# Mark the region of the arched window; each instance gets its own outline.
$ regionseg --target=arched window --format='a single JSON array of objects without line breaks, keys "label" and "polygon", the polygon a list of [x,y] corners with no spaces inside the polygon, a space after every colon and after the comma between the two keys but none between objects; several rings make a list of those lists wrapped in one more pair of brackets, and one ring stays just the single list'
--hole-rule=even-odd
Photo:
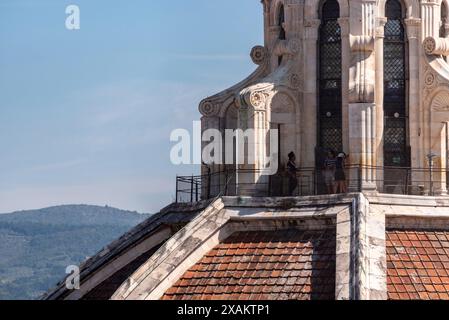
[{"label": "arched window", "polygon": [[406,37],[403,22],[403,11],[401,3],[397,0],[388,0],[386,4],[386,14],[387,22],[385,26],[384,53],[384,113],[385,117],[384,124],[384,162],[385,166],[410,166],[410,155],[407,138],[407,128],[408,112],[406,94],[407,96],[407,76],[406,59],[407,46]]},{"label": "arched window", "polygon": [[[286,38],[286,33],[284,28],[285,18],[285,12],[284,5],[282,5],[279,7],[278,16],[278,25],[280,28],[279,36],[279,40],[285,40]],[[279,56],[278,61],[279,66],[282,62],[282,56]]]},{"label": "arched window", "polygon": [[440,37],[445,38],[446,38],[447,35],[446,30],[446,25],[448,21],[447,6],[445,1],[442,1],[441,8],[441,20],[440,33]]},{"label": "arched window", "polygon": [[338,20],[340,13],[340,9],[337,0],[327,0],[322,7],[319,48],[319,113],[318,117],[319,125],[319,143],[321,148],[326,149],[330,149],[338,152],[342,150],[342,66],[342,60],[341,29]]},{"label": "arched window", "polygon": [[281,5],[279,9],[278,16],[278,25],[280,28],[279,40],[285,40],[286,38],[286,33],[284,28],[285,18],[285,12],[284,5]]}]

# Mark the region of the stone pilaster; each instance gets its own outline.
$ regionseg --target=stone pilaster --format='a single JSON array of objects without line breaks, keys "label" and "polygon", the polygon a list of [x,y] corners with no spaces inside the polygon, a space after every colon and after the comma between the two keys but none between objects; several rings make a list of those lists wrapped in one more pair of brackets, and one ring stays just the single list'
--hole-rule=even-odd
[{"label": "stone pilaster", "polygon": [[[416,168],[424,168],[426,164],[422,161],[426,158],[423,152],[423,141],[421,133],[423,120],[421,110],[421,99],[419,75],[420,69],[420,57],[421,49],[420,42],[421,19],[412,18],[405,20],[406,29],[409,43],[409,125],[409,133],[411,149],[411,167]],[[423,180],[423,174],[420,172],[413,172],[411,177],[413,185]]]},{"label": "stone pilaster", "polygon": [[[376,71],[376,63],[374,51],[375,47],[375,1],[369,0],[365,0],[353,5],[354,9],[352,12],[351,20],[354,24],[351,28],[351,33],[349,40],[350,55],[351,59],[349,65],[349,94],[348,98],[349,104],[348,120],[349,134],[349,145],[350,163],[354,165],[358,165],[362,166],[357,178],[361,180],[361,186],[363,191],[376,190],[376,169],[374,168],[377,164],[376,160],[377,146],[377,119],[375,99]],[[355,174],[355,172],[351,172],[351,176]]]},{"label": "stone pilaster", "polygon": [[[265,97],[263,93],[257,92],[253,92],[243,104],[239,106],[238,121],[240,130],[239,134],[245,133],[245,143],[237,143],[237,155],[240,171],[236,176],[237,194],[244,196],[256,196],[267,193],[269,179],[263,170],[266,169],[267,147],[268,143],[267,139],[269,131],[269,127],[267,119],[267,114],[265,106]],[[244,137],[237,136],[237,141],[243,141]],[[244,159],[244,164],[240,163]]]},{"label": "stone pilaster", "polygon": [[425,192],[431,195],[441,196],[445,196],[448,194],[447,185],[447,173],[448,151],[448,122],[440,119],[448,117],[442,117],[438,113],[440,112],[433,112],[432,116],[431,133],[431,153],[435,156],[432,163],[433,173],[431,178],[430,175],[430,169],[425,175],[424,181],[426,181],[425,186]]},{"label": "stone pilaster", "polygon": [[377,120],[376,105],[373,103],[357,103],[349,105],[349,136],[351,148],[350,155],[351,164],[362,166],[359,172],[359,178],[361,182],[361,187],[363,191],[372,191],[377,189],[376,181],[377,181],[375,165],[376,167],[376,124]]},{"label": "stone pilaster", "polygon": [[[375,47],[376,75],[375,97],[376,109],[376,134],[377,132],[376,141],[376,146],[375,146],[377,154],[376,159],[377,166],[383,167],[384,163],[384,147],[383,143],[384,121],[384,110],[383,106],[384,102],[384,39],[384,30],[387,20],[385,17],[378,17],[376,20]],[[377,172],[378,187],[382,187],[383,175],[382,170]]]},{"label": "stone pilaster", "polygon": [[350,149],[349,130],[349,108],[348,110],[349,102],[349,98],[348,93],[350,90],[350,74],[349,67],[351,63],[350,35],[350,18],[344,17],[337,20],[341,28],[342,52],[342,129],[343,127],[342,133],[343,149],[348,153]]},{"label": "stone pilaster", "polygon": [[387,300],[387,281],[386,242],[386,219],[385,215],[382,211],[372,210],[369,200],[362,194],[356,194],[350,209],[341,211],[337,216],[336,227],[337,231],[336,254],[336,300]]},{"label": "stone pilaster", "polygon": [[440,16],[439,5],[437,1],[431,0],[421,0],[421,17],[423,22],[422,27],[422,31],[423,39],[429,37],[439,37]]},{"label": "stone pilaster", "polygon": [[353,257],[355,273],[354,300],[387,300],[387,270],[386,247],[386,219],[384,213],[370,210],[370,202],[360,193],[354,209],[352,220],[353,230],[353,249],[352,253]]},{"label": "stone pilaster", "polygon": [[352,248],[352,214],[351,210],[343,210],[337,215],[336,228],[337,235],[336,240],[336,300],[349,300],[354,299],[353,293],[354,277],[354,271],[351,265],[353,263]]},{"label": "stone pilaster", "polygon": [[434,186],[434,195],[444,196],[448,195],[447,184],[447,173],[448,151],[448,135],[449,131],[448,122],[443,122],[440,126],[441,128],[440,135],[437,140],[439,142],[437,147],[439,152],[439,156],[437,159],[436,167],[436,171],[434,177],[436,182]]},{"label": "stone pilaster", "polygon": [[[371,0],[364,0],[357,4],[353,4],[354,8],[351,18],[352,23],[349,40],[350,48],[350,53],[351,59],[348,64],[350,76],[349,79],[349,103],[374,103],[375,70],[374,49],[375,21],[375,1]],[[343,63],[343,69],[347,68]]]},{"label": "stone pilaster", "polygon": [[315,147],[317,144],[317,115],[318,111],[317,96],[318,89],[317,86],[317,76],[318,72],[317,65],[317,54],[318,50],[317,46],[318,36],[318,32],[321,21],[318,19],[309,19],[305,21],[304,29],[305,28],[304,34],[305,38],[304,43],[304,55],[305,59],[302,63],[302,67],[304,68],[304,81],[303,104],[304,105],[302,117],[302,133],[303,137],[302,141],[307,142],[302,144],[301,149],[301,163],[303,167],[315,167]]}]

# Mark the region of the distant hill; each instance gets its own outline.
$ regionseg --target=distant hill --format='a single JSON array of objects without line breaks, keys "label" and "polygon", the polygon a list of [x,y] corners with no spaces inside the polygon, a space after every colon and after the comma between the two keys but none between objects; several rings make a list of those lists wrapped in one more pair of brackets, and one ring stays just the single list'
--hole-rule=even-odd
[{"label": "distant hill", "polygon": [[113,208],[83,205],[69,205],[48,208],[39,210],[25,211],[0,215],[0,300],[23,299],[37,299],[50,288],[65,276],[65,270],[68,265],[77,265],[126,232],[150,216]]}]

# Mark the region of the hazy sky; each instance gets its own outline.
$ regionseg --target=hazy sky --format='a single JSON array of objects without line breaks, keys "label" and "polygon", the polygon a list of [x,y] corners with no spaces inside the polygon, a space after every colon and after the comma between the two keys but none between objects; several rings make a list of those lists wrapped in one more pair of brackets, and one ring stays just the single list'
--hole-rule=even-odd
[{"label": "hazy sky", "polygon": [[[249,57],[250,48],[263,42],[262,8],[259,0],[131,0],[0,0],[0,213],[63,204],[86,204],[107,205],[144,212],[154,212],[173,201],[176,174],[190,174],[197,171],[195,167],[177,167],[170,164],[170,132],[178,127],[192,130],[192,121],[199,119],[198,104],[203,98],[222,90],[246,77],[256,68]],[[77,4],[81,11],[81,30],[71,32],[65,28],[66,8],[69,4]]]}]

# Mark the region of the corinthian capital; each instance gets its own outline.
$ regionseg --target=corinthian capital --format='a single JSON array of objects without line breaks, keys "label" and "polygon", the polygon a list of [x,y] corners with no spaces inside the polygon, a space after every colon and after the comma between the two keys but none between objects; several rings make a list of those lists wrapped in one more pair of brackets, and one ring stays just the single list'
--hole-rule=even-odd
[{"label": "corinthian capital", "polygon": [[416,39],[420,36],[419,35],[421,28],[421,19],[413,18],[409,18],[411,19],[405,19],[404,21],[407,28],[407,34],[409,39]]}]

